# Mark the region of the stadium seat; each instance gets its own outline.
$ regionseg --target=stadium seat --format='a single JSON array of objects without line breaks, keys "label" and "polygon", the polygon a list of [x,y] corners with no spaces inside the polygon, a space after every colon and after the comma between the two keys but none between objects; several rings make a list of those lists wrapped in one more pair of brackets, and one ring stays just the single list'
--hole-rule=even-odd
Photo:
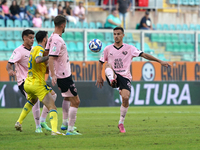
[{"label": "stadium seat", "polygon": [[97,39],[101,40],[99,41],[104,41],[105,40],[104,35],[104,33],[100,32],[99,31],[96,35]]},{"label": "stadium seat", "polygon": [[169,26],[166,24],[163,25],[163,30],[169,30]]},{"label": "stadium seat", "polygon": [[158,42],[165,42],[165,38],[164,34],[158,34]]},{"label": "stadium seat", "polygon": [[94,22],[90,22],[89,24],[89,28],[92,29],[96,29],[96,26]]},{"label": "stadium seat", "polygon": [[26,20],[22,20],[22,27],[26,27],[24,28],[29,27],[30,27],[29,22]]},{"label": "stadium seat", "polygon": [[189,4],[188,0],[182,0],[182,4],[184,5],[188,5]]},{"label": "stadium seat", "polygon": [[189,5],[193,5],[191,6],[195,5],[195,0],[188,0]]},{"label": "stadium seat", "polygon": [[105,35],[105,41],[109,42],[113,41],[112,37],[112,33],[106,32]]},{"label": "stadium seat", "polygon": [[83,22],[82,25],[83,30],[84,29],[88,29],[89,27],[88,23],[87,22]]},{"label": "stadium seat", "polygon": [[185,42],[185,35],[183,34],[179,34],[178,36],[179,42]]},{"label": "stadium seat", "polygon": [[150,49],[149,45],[146,43],[144,43],[144,52],[146,53],[153,54],[154,52],[154,50]]},{"label": "stadium seat", "polygon": [[96,22],[96,28],[98,29],[99,28],[103,28],[103,26],[101,22]]},{"label": "stadium seat", "polygon": [[200,4],[200,0],[195,0],[195,5],[199,5]]},{"label": "stadium seat", "polygon": [[0,51],[0,61],[8,60],[6,57],[6,53],[2,51]]},{"label": "stadium seat", "polygon": [[180,51],[180,45],[178,43],[174,43],[173,46],[173,52],[177,52]]},{"label": "stadium seat", "polygon": [[165,42],[171,42],[172,40],[171,34],[165,34]]},{"label": "stadium seat", "polygon": [[196,30],[196,28],[194,24],[190,24],[189,29],[190,30]]},{"label": "stadium seat", "polygon": [[133,36],[132,33],[126,33],[127,40],[128,44],[130,42],[134,42]]},{"label": "stadium seat", "polygon": [[194,44],[190,43],[187,43],[186,46],[187,50],[186,48],[187,52],[194,52]]},{"label": "stadium seat", "polygon": [[0,51],[7,51],[8,49],[5,42],[1,41],[0,42],[1,47],[0,45]]},{"label": "stadium seat", "polygon": [[180,43],[180,52],[186,52],[187,51],[186,44],[184,43]]},{"label": "stadium seat", "polygon": [[200,34],[198,34],[198,43],[200,43]]},{"label": "stadium seat", "polygon": [[65,41],[74,41],[74,36],[73,32],[65,32],[63,35],[64,42]]},{"label": "stadium seat", "polygon": [[96,38],[96,33],[92,32],[88,32],[87,35],[87,40],[89,41]]},{"label": "stadium seat", "polygon": [[179,40],[178,35],[176,34],[172,34],[171,37],[171,41],[174,42],[178,42]]},{"label": "stadium seat", "polygon": [[194,35],[192,34],[185,34],[185,42],[190,43],[194,42]]},{"label": "stadium seat", "polygon": [[6,23],[7,25],[5,26],[10,27],[14,27],[14,25],[13,20],[9,19],[6,21]]},{"label": "stadium seat", "polygon": [[5,39],[5,35],[6,31],[2,31],[1,29],[0,34],[0,40],[4,40]]},{"label": "stadium seat", "polygon": [[84,48],[83,42],[77,42],[77,49],[74,51],[78,52],[82,52],[83,54]]},{"label": "stadium seat", "polygon": [[183,30],[181,25],[179,24],[177,24],[176,27],[177,30]]},{"label": "stadium seat", "polygon": [[7,41],[7,46],[8,50],[12,51],[16,48],[16,44],[12,41]]},{"label": "stadium seat", "polygon": [[154,42],[158,42],[158,37],[159,39],[158,34],[152,33],[151,36],[151,41]]},{"label": "stadium seat", "polygon": [[2,19],[0,19],[0,27],[5,27],[5,21]]},{"label": "stadium seat", "polygon": [[176,0],[169,0],[169,3],[172,4],[176,4]]},{"label": "stadium seat", "polygon": [[15,41],[16,48],[17,47],[18,47],[24,43],[21,41]]},{"label": "stadium seat", "polygon": [[15,21],[14,19],[14,27],[21,27],[21,21],[16,19]]},{"label": "stadium seat", "polygon": [[183,54],[183,61],[194,61],[194,58],[189,54]]},{"label": "stadium seat", "polygon": [[81,30],[82,26],[82,23],[81,22],[77,22],[76,24],[76,28],[80,28]]},{"label": "stadium seat", "polygon": [[176,28],[174,24],[170,24],[169,26],[169,30],[176,30]]},{"label": "stadium seat", "polygon": [[102,42],[102,49],[103,51],[106,46],[107,46],[105,42]]},{"label": "stadium seat", "polygon": [[13,31],[6,31],[6,40],[13,40]]},{"label": "stadium seat", "polygon": [[75,37],[75,41],[83,41],[83,33],[81,32],[76,32],[74,33]]},{"label": "stadium seat", "polygon": [[164,61],[166,61],[166,59],[163,53],[159,53],[157,56],[158,58]]},{"label": "stadium seat", "polygon": [[51,28],[51,22],[49,20],[45,20],[43,26],[45,28]]},{"label": "stadium seat", "polygon": [[182,29],[185,30],[189,30],[189,29],[187,25],[188,24],[183,24]]},{"label": "stadium seat", "polygon": [[76,44],[73,42],[69,42],[68,45],[67,49],[69,53],[70,52],[74,52],[77,48]]},{"label": "stadium seat", "polygon": [[[51,27],[54,28],[55,26],[54,21],[51,22]],[[67,24],[66,25],[67,27]]]},{"label": "stadium seat", "polygon": [[68,28],[76,28],[75,24],[73,23],[75,22],[69,22],[68,24]]},{"label": "stadium seat", "polygon": [[162,25],[160,24],[156,24],[156,29],[159,30],[163,30]]},{"label": "stadium seat", "polygon": [[20,31],[14,31],[14,34],[13,39],[16,40],[22,40],[21,33]]},{"label": "stadium seat", "polygon": [[172,52],[173,50],[173,45],[170,43],[166,43],[166,51]]},{"label": "stadium seat", "polygon": [[198,23],[195,28],[197,31],[200,31],[200,25]]}]

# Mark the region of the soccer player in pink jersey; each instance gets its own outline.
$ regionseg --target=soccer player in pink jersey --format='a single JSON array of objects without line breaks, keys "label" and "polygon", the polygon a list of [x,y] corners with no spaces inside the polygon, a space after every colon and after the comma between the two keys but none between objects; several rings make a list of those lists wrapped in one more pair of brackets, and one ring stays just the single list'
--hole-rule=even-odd
[{"label": "soccer player in pink jersey", "polygon": [[[28,64],[30,52],[31,51],[34,40],[34,31],[27,29],[22,32],[22,38],[24,42],[24,43],[14,50],[12,55],[9,60],[7,65],[6,68],[10,76],[15,76],[16,74],[18,86],[22,94],[26,97],[26,93],[24,90],[24,82],[27,76],[28,70]],[[47,110],[46,106],[43,106],[43,110],[40,119],[40,102],[37,102],[32,109],[35,122],[36,126],[36,130],[34,131],[37,133],[42,133],[41,126],[46,129],[46,130],[51,131],[51,128],[48,127],[45,121],[48,113],[48,108]],[[56,94],[53,90],[51,93],[55,101],[57,95]],[[15,72],[12,68],[15,63]]]},{"label": "soccer player in pink jersey", "polygon": [[103,85],[102,71],[103,63],[107,61],[105,68],[106,79],[107,79],[109,85],[114,88],[119,87],[120,94],[122,97],[122,104],[120,110],[120,118],[118,126],[119,130],[121,133],[125,133],[124,122],[126,114],[128,110],[129,104],[129,98],[131,90],[131,81],[132,77],[130,71],[130,66],[133,58],[135,57],[139,57],[139,56],[149,60],[155,61],[166,67],[170,66],[169,65],[168,63],[158,59],[137,49],[136,47],[123,43],[124,31],[125,30],[121,27],[117,27],[113,29],[114,40],[114,44],[113,44],[106,46],[100,59],[98,65],[98,73],[96,85],[101,88]]},{"label": "soccer player in pink jersey", "polygon": [[[50,73],[52,77],[52,83],[53,87],[57,82],[57,84],[61,91],[62,97],[64,97],[63,104],[62,102],[63,114],[63,124],[67,129],[66,135],[82,135],[74,130],[74,125],[76,120],[76,116],[77,112],[80,102],[79,96],[77,94],[77,90],[73,81],[72,78],[70,65],[69,58],[66,45],[64,41],[61,37],[65,30],[66,23],[66,19],[63,15],[59,15],[54,18],[55,29],[54,31],[48,40],[47,47],[46,45],[46,50],[49,51],[49,67]],[[69,116],[69,120],[67,119]],[[62,125],[61,128],[62,130]]]}]

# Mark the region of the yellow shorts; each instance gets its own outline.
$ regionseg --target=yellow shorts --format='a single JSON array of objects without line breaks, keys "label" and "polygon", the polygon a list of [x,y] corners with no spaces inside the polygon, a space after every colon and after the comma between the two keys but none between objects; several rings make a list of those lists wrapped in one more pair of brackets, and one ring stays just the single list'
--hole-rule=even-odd
[{"label": "yellow shorts", "polygon": [[41,102],[47,94],[52,91],[51,87],[50,87],[47,85],[30,85],[25,83],[24,86],[24,90],[26,91],[27,95],[27,100],[37,99],[38,98]]}]

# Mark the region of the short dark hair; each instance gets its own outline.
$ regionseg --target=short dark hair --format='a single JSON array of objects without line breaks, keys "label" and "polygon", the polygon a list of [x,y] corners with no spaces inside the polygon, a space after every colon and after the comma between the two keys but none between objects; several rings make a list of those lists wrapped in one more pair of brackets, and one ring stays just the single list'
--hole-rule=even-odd
[{"label": "short dark hair", "polygon": [[121,27],[115,27],[113,30],[113,31],[117,30],[121,30],[124,34],[124,29]]},{"label": "short dark hair", "polygon": [[22,40],[25,40],[23,38],[24,36],[28,36],[29,34],[33,34],[34,36],[35,32],[33,30],[27,29],[23,31],[22,34]]},{"label": "short dark hair", "polygon": [[55,17],[54,20],[54,25],[56,26],[60,26],[62,24],[66,22],[66,17],[62,15],[59,15]]},{"label": "short dark hair", "polygon": [[36,37],[37,43],[41,43],[48,33],[47,31],[39,31],[36,33]]},{"label": "short dark hair", "polygon": [[111,12],[113,13],[115,10],[116,12],[116,8],[112,8]]}]

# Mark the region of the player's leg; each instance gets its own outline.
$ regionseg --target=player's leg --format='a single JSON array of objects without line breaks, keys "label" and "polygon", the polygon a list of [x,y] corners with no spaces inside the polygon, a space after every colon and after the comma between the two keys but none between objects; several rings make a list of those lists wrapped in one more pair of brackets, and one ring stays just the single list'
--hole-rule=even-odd
[{"label": "player's leg", "polygon": [[111,64],[107,63],[105,66],[105,74],[109,81],[111,87],[115,88],[116,86],[117,88],[117,83],[114,71],[113,70]]},{"label": "player's leg", "polygon": [[68,126],[68,116],[70,104],[70,101],[66,98],[63,99],[62,107],[63,115],[63,119],[61,127],[61,130],[67,130]]},{"label": "player's leg", "polygon": [[[48,109],[45,105],[43,105],[43,109],[41,114],[40,121],[41,127],[46,129],[47,131],[51,131],[51,128],[49,128],[46,122],[46,118],[48,114],[49,110]],[[52,90],[51,89],[51,94],[54,101],[54,103],[57,97],[57,94]]]},{"label": "player's leg", "polygon": [[36,127],[36,128],[35,132],[38,133],[42,133],[41,125],[40,124],[40,101],[35,102],[37,103],[32,107],[33,116],[35,121]]},{"label": "player's leg", "polygon": [[69,110],[69,117],[68,128],[66,134],[67,135],[81,135],[81,134],[75,131],[74,128],[74,123],[75,125],[77,111],[80,103],[80,100],[78,95],[77,95],[73,97],[67,97],[65,98],[71,102],[71,104]]},{"label": "player's leg", "polygon": [[120,131],[120,132],[124,133],[125,132],[124,123],[125,117],[128,110],[129,105],[129,101],[130,91],[126,89],[122,89],[121,92],[122,99],[122,103],[120,109],[120,118],[119,122],[118,127]]},{"label": "player's leg", "polygon": [[20,131],[21,133],[22,129],[22,123],[25,118],[31,110],[34,105],[37,101],[37,99],[28,99],[31,101],[29,101],[25,104],[19,117],[15,125],[16,130]]}]

